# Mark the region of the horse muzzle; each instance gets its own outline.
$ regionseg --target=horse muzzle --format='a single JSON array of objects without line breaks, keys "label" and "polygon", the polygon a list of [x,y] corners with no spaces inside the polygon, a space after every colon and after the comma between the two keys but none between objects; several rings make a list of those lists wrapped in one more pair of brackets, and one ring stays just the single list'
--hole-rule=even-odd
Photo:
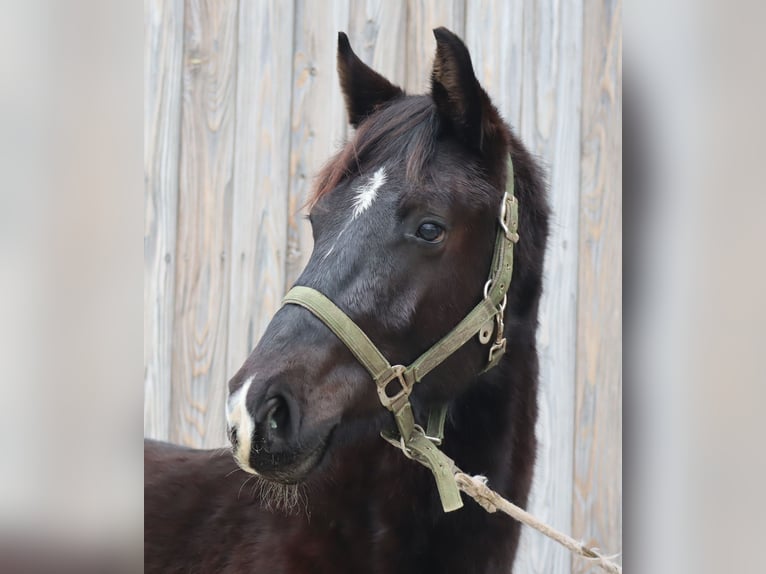
[{"label": "horse muzzle", "polygon": [[332,427],[315,429],[308,435],[303,431],[301,411],[297,401],[285,392],[268,392],[255,393],[250,390],[254,378],[250,378],[240,388],[230,395],[227,405],[228,433],[236,463],[245,471],[276,482],[289,484],[302,482],[319,463],[325,450]]}]

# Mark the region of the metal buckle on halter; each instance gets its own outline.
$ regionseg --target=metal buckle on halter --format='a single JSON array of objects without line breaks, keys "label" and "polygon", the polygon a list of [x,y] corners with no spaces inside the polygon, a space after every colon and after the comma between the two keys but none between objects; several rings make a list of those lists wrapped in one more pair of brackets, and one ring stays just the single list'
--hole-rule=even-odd
[{"label": "metal buckle on halter", "polygon": [[502,338],[499,342],[495,342],[490,349],[489,353],[489,357],[488,364],[491,368],[499,359],[506,351],[507,342],[505,338]]},{"label": "metal buckle on halter", "polygon": [[505,352],[507,344],[506,338],[504,336],[504,316],[507,300],[507,295],[504,295],[503,299],[497,310],[495,317],[495,321],[496,325],[495,330],[495,341],[490,348],[488,362],[490,366],[493,366]]},{"label": "metal buckle on halter", "polygon": [[499,219],[499,224],[503,230],[507,239],[512,242],[518,242],[519,238],[518,233],[511,230],[513,215],[513,211],[512,206],[516,204],[516,199],[514,195],[509,195],[506,190],[503,196],[501,205],[501,209]]},{"label": "metal buckle on halter", "polygon": [[[394,411],[401,407],[408,398],[412,390],[412,385],[407,382],[404,375],[406,368],[402,365],[396,365],[391,367],[391,371],[390,375],[387,379],[377,382],[377,388],[380,401],[385,408]],[[389,384],[396,379],[401,387],[398,392],[391,396],[386,392]]]}]

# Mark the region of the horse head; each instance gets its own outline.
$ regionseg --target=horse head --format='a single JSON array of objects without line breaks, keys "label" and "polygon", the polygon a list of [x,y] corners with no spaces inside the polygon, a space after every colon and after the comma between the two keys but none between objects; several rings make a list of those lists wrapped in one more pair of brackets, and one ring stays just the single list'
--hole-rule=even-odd
[{"label": "horse head", "polygon": [[[509,154],[525,153],[476,79],[468,50],[458,37],[444,28],[434,30],[437,46],[432,72],[430,94],[409,96],[361,61],[353,52],[345,33],[338,36],[337,66],[349,119],[356,133],[320,173],[309,208],[315,246],[305,269],[294,284],[319,290],[359,326],[391,364],[408,364],[446,335],[480,302],[492,263],[498,217],[507,180]],[[345,426],[363,419],[383,428],[389,420],[367,371],[325,323],[301,306],[285,305],[276,313],[253,352],[230,382],[227,415],[235,457],[243,469],[279,483],[304,481],[329,453]],[[433,370],[414,388],[411,398],[416,410],[455,399],[473,382],[487,363],[487,348],[474,336]],[[541,256],[532,258],[519,249],[504,322],[508,330],[526,314],[536,320],[536,309],[524,309],[522,289],[539,291]],[[515,176],[520,188],[536,168],[523,154]],[[536,216],[533,212],[521,220],[521,234],[524,238],[524,221]],[[539,248],[544,239],[531,240]]]}]

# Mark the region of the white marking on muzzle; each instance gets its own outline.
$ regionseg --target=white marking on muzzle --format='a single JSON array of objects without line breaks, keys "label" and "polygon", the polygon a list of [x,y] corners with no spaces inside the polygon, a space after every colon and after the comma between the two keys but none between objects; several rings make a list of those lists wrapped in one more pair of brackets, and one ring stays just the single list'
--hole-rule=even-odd
[{"label": "white marking on muzzle", "polygon": [[254,429],[254,421],[251,415],[247,409],[246,400],[249,389],[255,377],[251,377],[236,391],[228,398],[226,411],[228,427],[237,429],[237,448],[233,455],[242,469],[257,475],[257,472],[249,466],[249,461],[253,431]]}]

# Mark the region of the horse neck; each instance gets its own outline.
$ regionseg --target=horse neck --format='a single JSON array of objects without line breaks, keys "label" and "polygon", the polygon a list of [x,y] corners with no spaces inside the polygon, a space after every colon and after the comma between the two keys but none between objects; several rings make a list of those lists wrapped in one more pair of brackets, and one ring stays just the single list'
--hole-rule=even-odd
[{"label": "horse neck", "polygon": [[509,342],[508,351],[497,367],[473,380],[465,393],[451,402],[445,430],[444,450],[465,473],[486,475],[492,485],[502,491],[512,488],[514,482],[522,483],[530,477],[534,462],[536,445],[534,432],[537,416],[537,401],[538,359],[533,338],[525,344]]}]

